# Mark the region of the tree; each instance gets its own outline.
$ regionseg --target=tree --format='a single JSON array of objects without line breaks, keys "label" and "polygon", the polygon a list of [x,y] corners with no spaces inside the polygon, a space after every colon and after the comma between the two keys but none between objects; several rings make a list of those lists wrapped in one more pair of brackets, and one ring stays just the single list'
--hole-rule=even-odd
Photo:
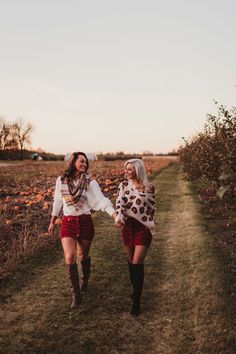
[{"label": "tree", "polygon": [[20,159],[23,160],[23,150],[26,145],[31,143],[31,138],[30,134],[31,134],[33,130],[33,126],[29,123],[25,123],[23,119],[19,119],[18,121],[13,124],[13,135],[16,139],[17,143],[19,144],[20,152]]},{"label": "tree", "polygon": [[0,150],[3,151],[5,150],[8,144],[8,141],[10,133],[10,127],[8,123],[6,122],[4,117],[0,117]]}]

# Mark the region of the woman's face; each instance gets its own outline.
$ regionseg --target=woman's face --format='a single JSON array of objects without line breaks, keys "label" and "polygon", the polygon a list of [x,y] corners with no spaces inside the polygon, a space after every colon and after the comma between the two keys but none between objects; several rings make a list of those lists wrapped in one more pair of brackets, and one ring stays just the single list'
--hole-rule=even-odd
[{"label": "woman's face", "polygon": [[126,166],[125,171],[125,173],[128,179],[136,179],[137,175],[136,177],[136,173],[134,165],[130,163],[129,162]]},{"label": "woman's face", "polygon": [[83,155],[79,155],[75,163],[75,166],[77,170],[79,173],[83,173],[86,172],[87,168],[87,163],[86,159]]}]

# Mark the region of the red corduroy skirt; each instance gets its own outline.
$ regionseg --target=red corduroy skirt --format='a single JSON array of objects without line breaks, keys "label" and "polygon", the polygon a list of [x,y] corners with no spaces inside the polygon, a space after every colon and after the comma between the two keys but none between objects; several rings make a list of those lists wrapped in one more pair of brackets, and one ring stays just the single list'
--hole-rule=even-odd
[{"label": "red corduroy skirt", "polygon": [[77,240],[83,239],[85,240],[89,240],[91,241],[94,237],[94,225],[92,217],[90,214],[82,214],[84,215],[74,216],[63,216],[62,221],[60,232],[60,238],[69,237],[71,237]]},{"label": "red corduroy skirt", "polygon": [[122,230],[122,238],[125,246],[130,248],[135,246],[138,245],[145,245],[148,249],[150,245],[152,240],[152,234],[148,228],[142,224],[137,220],[129,216]]}]

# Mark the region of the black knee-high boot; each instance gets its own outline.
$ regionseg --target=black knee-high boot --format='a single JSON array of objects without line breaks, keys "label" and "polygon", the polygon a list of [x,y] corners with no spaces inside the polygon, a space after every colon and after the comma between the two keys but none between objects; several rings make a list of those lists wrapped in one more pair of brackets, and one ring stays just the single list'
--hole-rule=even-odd
[{"label": "black knee-high boot", "polygon": [[132,290],[131,291],[130,298],[133,299],[133,273],[132,262],[131,264],[129,260],[127,261],[128,263],[130,278],[131,286]]},{"label": "black knee-high boot", "polygon": [[138,316],[140,313],[140,301],[143,287],[144,279],[144,264],[131,264],[132,268],[133,284],[133,303],[131,311],[131,315],[136,316]]}]

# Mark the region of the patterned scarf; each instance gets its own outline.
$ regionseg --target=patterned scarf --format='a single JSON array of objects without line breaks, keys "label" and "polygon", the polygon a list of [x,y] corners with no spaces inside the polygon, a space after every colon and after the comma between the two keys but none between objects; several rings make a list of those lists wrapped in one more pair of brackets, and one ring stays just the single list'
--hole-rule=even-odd
[{"label": "patterned scarf", "polygon": [[78,177],[74,179],[68,179],[68,177],[61,178],[62,183],[62,187],[61,192],[64,199],[68,207],[69,206],[76,206],[74,205],[81,207],[83,206],[86,199],[86,198],[83,194],[83,190],[87,191],[88,186],[90,182],[90,178],[88,174],[84,173]]}]

